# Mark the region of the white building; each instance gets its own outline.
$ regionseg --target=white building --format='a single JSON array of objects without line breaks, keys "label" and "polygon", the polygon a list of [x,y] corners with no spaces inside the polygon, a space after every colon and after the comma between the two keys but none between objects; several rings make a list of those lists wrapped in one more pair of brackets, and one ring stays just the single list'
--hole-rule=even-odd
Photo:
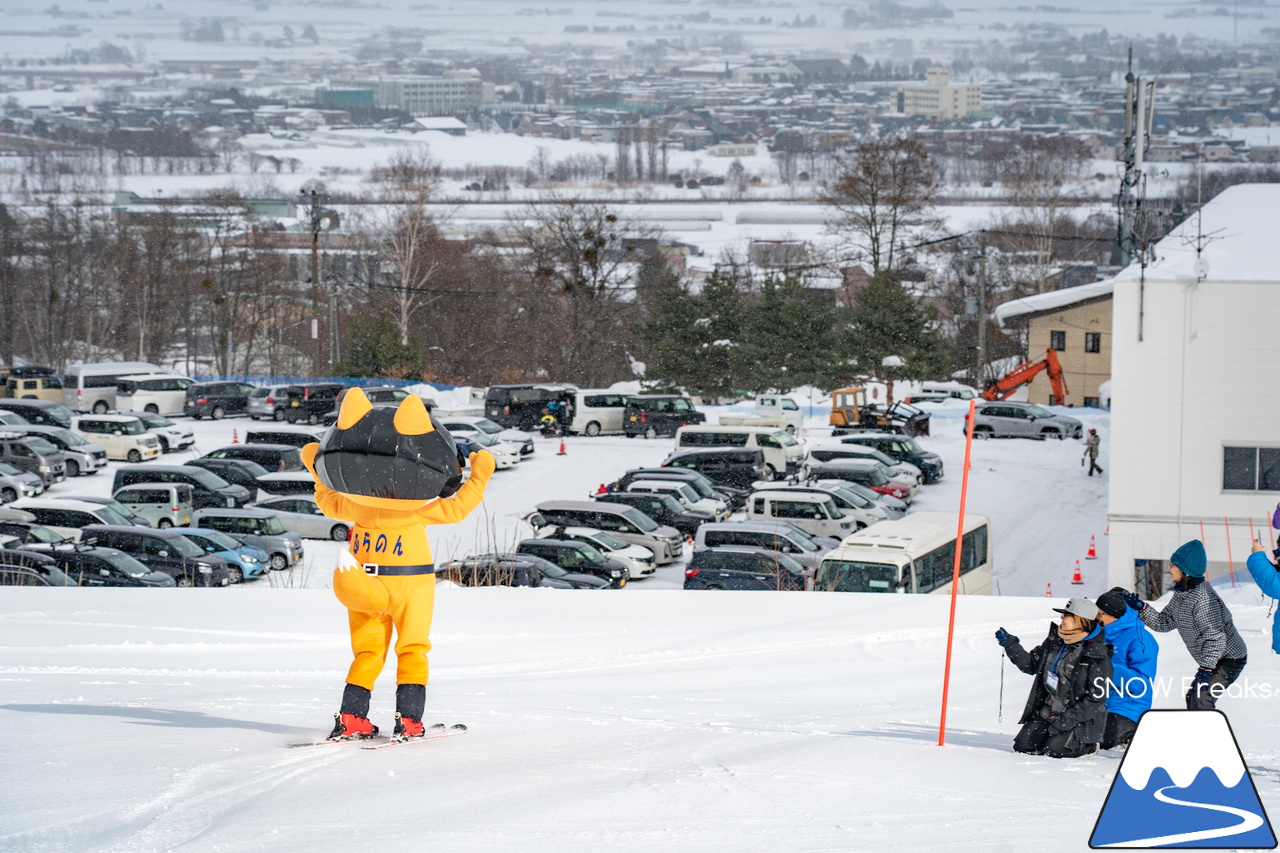
[{"label": "white building", "polygon": [[[1209,578],[1222,577],[1233,564],[1238,582],[1251,583],[1243,567],[1254,535],[1270,548],[1269,518],[1280,496],[1280,395],[1274,367],[1280,342],[1280,184],[1247,184],[1228,189],[1204,206],[1201,221],[1194,215],[1156,245],[1156,259],[1143,278],[1134,264],[1115,279],[1113,308],[1112,413],[1109,451],[1100,461],[1110,478],[1108,583],[1151,593],[1167,587],[1167,557],[1184,541],[1202,537],[1209,555]],[[1197,266],[1197,244],[1204,248]]]},{"label": "white building", "polygon": [[907,115],[946,119],[963,118],[981,109],[981,87],[975,84],[950,85],[949,70],[943,66],[926,69],[926,83],[899,87],[897,94],[897,111]]},{"label": "white building", "polygon": [[414,116],[439,116],[473,109],[494,100],[493,86],[470,74],[451,72],[445,76],[411,76],[357,77],[334,79],[330,81],[330,88],[337,90],[359,91],[364,90],[372,91],[375,107],[404,110]]}]

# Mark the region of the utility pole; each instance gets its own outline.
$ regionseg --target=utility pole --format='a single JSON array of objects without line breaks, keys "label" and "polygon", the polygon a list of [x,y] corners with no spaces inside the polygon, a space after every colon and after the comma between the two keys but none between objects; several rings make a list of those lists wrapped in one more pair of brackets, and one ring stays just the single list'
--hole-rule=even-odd
[{"label": "utility pole", "polygon": [[961,241],[966,257],[971,264],[970,273],[978,295],[965,298],[965,314],[973,319],[976,325],[976,361],[971,378],[976,381],[976,385],[980,390],[985,388],[986,352],[985,265],[985,245],[980,238],[968,233]]},{"label": "utility pole", "polygon": [[1132,67],[1132,47],[1129,52],[1129,67],[1126,76],[1125,129],[1123,160],[1125,169],[1117,199],[1118,215],[1118,230],[1117,237],[1122,257],[1122,264],[1126,265],[1143,254],[1140,218],[1144,215],[1143,204],[1145,197],[1144,160],[1151,133],[1154,116],[1154,82],[1140,79],[1134,75]]},{"label": "utility pole", "polygon": [[304,184],[300,192],[301,203],[306,207],[308,225],[311,233],[311,272],[310,279],[312,314],[311,323],[311,335],[313,346],[312,376],[328,375],[323,363],[319,325],[321,314],[320,297],[319,236],[322,231],[328,232],[338,224],[338,213],[323,206],[328,200],[325,184],[317,180],[312,180]]}]

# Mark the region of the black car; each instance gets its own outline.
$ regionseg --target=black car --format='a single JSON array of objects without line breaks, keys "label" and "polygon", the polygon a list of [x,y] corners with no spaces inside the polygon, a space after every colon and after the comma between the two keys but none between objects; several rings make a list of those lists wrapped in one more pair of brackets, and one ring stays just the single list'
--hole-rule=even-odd
[{"label": "black car", "polygon": [[249,395],[256,386],[241,382],[221,381],[194,384],[187,388],[183,403],[183,413],[196,419],[208,416],[215,421],[228,415],[243,414],[247,412]]},{"label": "black car", "polygon": [[210,471],[186,466],[170,466],[151,464],[121,465],[115,472],[112,489],[113,494],[124,487],[144,483],[185,483],[192,487],[193,509],[210,508],[242,507],[255,497],[247,487],[232,484]]},{"label": "black car", "polygon": [[285,419],[290,423],[305,422],[312,425],[320,424],[325,414],[336,408],[336,398],[347,386],[336,383],[317,383],[315,384],[289,386],[287,394],[288,402],[285,408]]},{"label": "black car", "polygon": [[484,416],[504,427],[529,431],[537,430],[544,414],[551,404],[556,403],[571,395],[575,386],[559,384],[517,384],[489,386],[486,392]]},{"label": "black car", "polygon": [[44,554],[22,550],[4,549],[0,551],[0,586],[31,586],[35,587],[58,586],[77,586],[76,580],[65,573],[52,558]]},{"label": "black car", "polygon": [[685,536],[694,535],[701,524],[718,520],[712,514],[698,510],[687,509],[671,495],[642,492],[615,491],[607,494],[593,496],[609,503],[625,504],[636,508],[659,524],[673,527]]},{"label": "black car", "polygon": [[445,566],[441,573],[444,578],[465,586],[489,586],[494,585],[573,589],[605,589],[611,586],[610,582],[593,575],[569,571],[544,559],[527,554],[484,555],[452,561]]},{"label": "black car", "polygon": [[0,409],[15,412],[33,424],[57,426],[67,428],[71,427],[71,419],[74,413],[64,404],[46,400],[0,398]]},{"label": "black car", "polygon": [[913,438],[900,435],[884,434],[864,434],[844,437],[840,439],[841,443],[862,445],[878,450],[896,461],[910,463],[921,470],[924,484],[934,483],[943,477],[944,469],[941,457],[937,454],[924,450]]},{"label": "black car", "polygon": [[695,550],[686,568],[684,588],[702,590],[771,590],[780,591],[805,589],[804,567],[785,553],[757,547],[741,546],[725,546]]},{"label": "black car", "polygon": [[40,552],[48,555],[56,562],[60,569],[82,586],[141,587],[172,587],[176,585],[174,577],[164,572],[154,571],[135,558],[117,549],[91,546],[61,546]]},{"label": "black car", "polygon": [[213,473],[232,484],[241,486],[254,493],[258,486],[257,478],[269,473],[266,468],[251,460],[230,458],[224,459],[217,459],[202,457],[184,463],[185,466],[198,467]]},{"label": "black car", "polygon": [[151,570],[163,572],[173,577],[177,586],[190,587],[197,586],[208,587],[229,585],[231,577],[229,567],[223,558],[205,552],[202,548],[183,536],[180,529],[149,529],[109,525],[90,525],[82,529],[81,543],[85,544],[117,549],[132,556]]},{"label": "black car", "polygon": [[[411,394],[403,389],[387,386],[375,386],[373,387],[361,387],[361,391],[374,406],[397,406]],[[332,426],[336,423],[338,416],[338,408],[341,403],[342,394],[340,393],[334,403],[334,408],[322,416],[321,424],[325,426]],[[434,402],[428,403],[424,401],[429,412],[434,408]]]},{"label": "black car", "polygon": [[687,483],[695,489],[701,498],[716,498],[727,501],[735,511],[745,507],[747,498],[751,493],[750,489],[737,487],[714,482],[699,470],[684,468],[658,467],[660,468],[642,468],[629,470],[615,482],[624,490],[634,480],[672,480]]},{"label": "black car", "polygon": [[654,394],[628,396],[623,415],[623,433],[630,438],[642,435],[648,439],[661,435],[674,436],[681,426],[704,423],[707,416],[697,410],[688,399],[679,395]]},{"label": "black car", "polygon": [[749,490],[755,481],[767,479],[767,467],[762,449],[754,448],[709,448],[707,449],[681,450],[672,453],[662,463],[663,467],[694,470],[703,473],[718,486],[722,484]]},{"label": "black car", "polygon": [[520,542],[517,553],[541,558],[571,572],[591,575],[606,581],[611,588],[620,588],[626,584],[629,574],[627,568],[621,563],[606,557],[598,550],[589,544],[580,541],[547,539],[527,539]]},{"label": "black car", "polygon": [[300,448],[290,445],[253,443],[255,444],[235,444],[216,449],[205,454],[203,458],[215,460],[248,460],[256,463],[270,472],[297,472],[305,470]]}]

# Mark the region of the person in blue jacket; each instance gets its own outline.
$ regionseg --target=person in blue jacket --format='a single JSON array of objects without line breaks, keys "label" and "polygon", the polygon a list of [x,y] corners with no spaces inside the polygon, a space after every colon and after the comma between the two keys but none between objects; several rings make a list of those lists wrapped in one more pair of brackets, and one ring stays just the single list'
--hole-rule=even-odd
[{"label": "person in blue jacket", "polygon": [[[1280,599],[1280,572],[1265,555],[1266,548],[1255,539],[1247,563],[1247,568],[1252,578],[1264,594],[1275,599]],[[1280,654],[1280,611],[1278,611],[1273,619],[1272,634],[1272,650]],[[1280,517],[1280,508],[1276,513]]]},{"label": "person in blue jacket", "polygon": [[1104,626],[1105,640],[1112,648],[1113,683],[1109,685],[1106,703],[1108,713],[1106,728],[1100,745],[1102,749],[1126,748],[1131,740],[1141,714],[1152,706],[1159,645],[1140,619],[1137,612],[1127,607],[1121,587],[1115,587],[1097,598],[1098,619]]}]

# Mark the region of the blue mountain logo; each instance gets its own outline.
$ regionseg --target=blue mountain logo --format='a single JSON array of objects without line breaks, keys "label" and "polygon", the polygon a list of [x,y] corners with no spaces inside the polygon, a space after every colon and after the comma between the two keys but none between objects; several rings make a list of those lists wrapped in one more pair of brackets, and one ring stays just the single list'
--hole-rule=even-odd
[{"label": "blue mountain logo", "polygon": [[1274,849],[1278,843],[1225,715],[1218,711],[1151,710],[1144,713],[1111,787],[1090,839],[1090,848],[1157,849],[1161,848],[1234,849]]}]

